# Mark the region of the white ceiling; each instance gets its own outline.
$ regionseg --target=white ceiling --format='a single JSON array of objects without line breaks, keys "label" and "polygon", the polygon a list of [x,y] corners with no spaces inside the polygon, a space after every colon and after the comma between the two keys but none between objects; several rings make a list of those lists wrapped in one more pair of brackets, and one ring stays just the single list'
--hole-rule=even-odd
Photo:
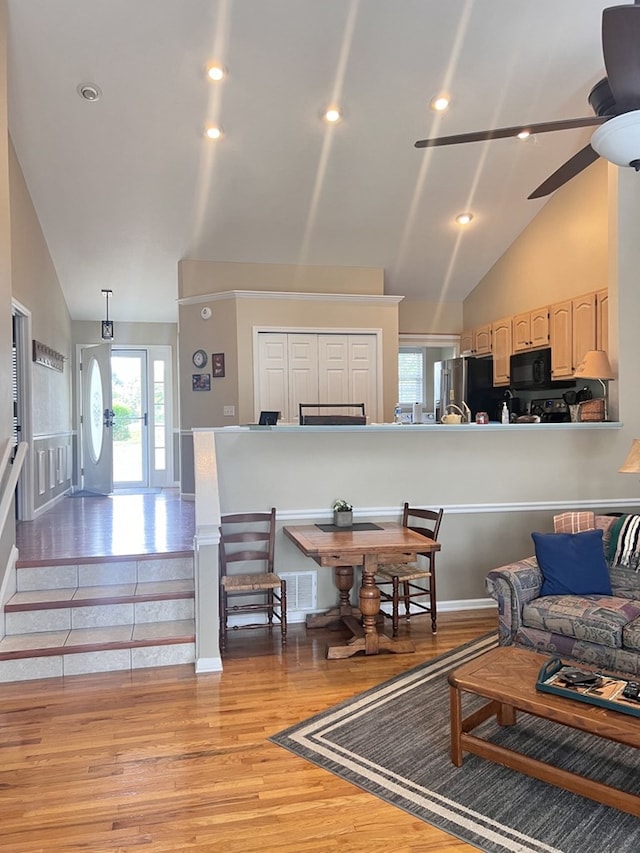
[{"label": "white ceiling", "polygon": [[[456,301],[464,298],[546,201],[528,201],[526,196],[590,138],[589,129],[547,133],[524,142],[508,139],[424,151],[413,148],[418,138],[592,114],[586,95],[604,74],[600,34],[603,0],[206,0],[9,0],[9,128],[73,319],[99,319],[104,313],[103,287],[113,289],[109,315],[116,321],[176,321],[177,263],[181,259],[385,267],[385,292],[418,299]],[[444,89],[451,93],[452,107],[442,118],[428,110],[429,99]],[[342,105],[344,121],[329,129],[318,116],[332,100]],[[205,65],[214,58],[225,63],[227,80],[214,85],[205,78]],[[104,93],[97,103],[82,101],[75,88],[85,82],[97,83]],[[220,122],[226,134],[218,143],[205,140],[202,132],[207,122]],[[476,218],[463,234],[452,224],[453,216],[469,208]]]}]

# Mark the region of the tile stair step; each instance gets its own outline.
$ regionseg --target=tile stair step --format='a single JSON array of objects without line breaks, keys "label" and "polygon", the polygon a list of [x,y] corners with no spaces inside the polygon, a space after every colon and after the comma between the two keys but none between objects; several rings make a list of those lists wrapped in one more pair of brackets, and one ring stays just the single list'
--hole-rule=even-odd
[{"label": "tile stair step", "polygon": [[193,552],[180,552],[169,554],[139,555],[104,558],[77,558],[47,562],[42,561],[20,562],[16,563],[16,576],[17,590],[22,592],[63,588],[131,584],[156,581],[184,579],[192,579],[194,575],[193,560]]},{"label": "tile stair step", "polygon": [[6,636],[0,642],[0,661],[30,658],[37,658],[123,649],[182,644],[193,644],[195,640],[195,624],[193,619],[132,625],[111,626],[46,632],[36,632]]},{"label": "tile stair step", "polygon": [[5,605],[5,613],[14,612],[115,604],[145,602],[194,598],[194,582],[188,578],[180,580],[84,587],[59,588],[18,592],[13,595]]},{"label": "tile stair step", "polygon": [[194,618],[194,598],[193,581],[178,581],[143,584],[106,588],[83,588],[48,591],[48,595],[38,592],[16,593],[5,606],[4,631],[7,636],[25,633],[137,624]]}]

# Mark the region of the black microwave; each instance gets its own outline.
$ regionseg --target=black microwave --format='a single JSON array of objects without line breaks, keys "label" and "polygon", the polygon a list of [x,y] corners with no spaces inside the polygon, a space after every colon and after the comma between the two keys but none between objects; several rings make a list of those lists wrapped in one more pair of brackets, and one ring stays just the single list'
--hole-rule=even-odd
[{"label": "black microwave", "polygon": [[516,390],[542,389],[549,386],[552,380],[551,373],[551,348],[546,348],[539,350],[519,353],[511,355],[510,362],[510,386]]}]

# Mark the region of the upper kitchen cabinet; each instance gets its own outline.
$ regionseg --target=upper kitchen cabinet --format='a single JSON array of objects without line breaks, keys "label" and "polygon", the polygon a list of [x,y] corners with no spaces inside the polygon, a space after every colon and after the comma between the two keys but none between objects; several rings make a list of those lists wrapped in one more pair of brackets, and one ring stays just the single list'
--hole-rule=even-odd
[{"label": "upper kitchen cabinet", "polygon": [[510,383],[510,358],[512,351],[512,318],[509,317],[492,324],[493,354],[493,378],[494,386],[508,386]]},{"label": "upper kitchen cabinet", "polygon": [[552,379],[572,378],[576,368],[582,361],[587,352],[596,348],[596,293],[590,293],[550,306],[550,338],[552,353]]},{"label": "upper kitchen cabinet", "polygon": [[596,349],[596,294],[594,292],[572,299],[572,308],[573,329],[572,336],[572,354],[574,370],[580,365],[588,351]]},{"label": "upper kitchen cabinet", "polygon": [[514,316],[512,322],[512,331],[513,353],[520,352],[549,346],[549,308],[547,306]]},{"label": "upper kitchen cabinet", "polygon": [[460,350],[462,355],[471,355],[475,356],[488,355],[492,354],[492,328],[491,324],[487,324],[474,329],[463,331],[460,340]]},{"label": "upper kitchen cabinet", "polygon": [[554,379],[573,377],[572,350],[572,303],[570,299],[566,301],[552,305],[549,310],[549,317],[552,377]]},{"label": "upper kitchen cabinet", "polygon": [[596,349],[603,350],[608,353],[608,290],[601,290],[596,293]]}]

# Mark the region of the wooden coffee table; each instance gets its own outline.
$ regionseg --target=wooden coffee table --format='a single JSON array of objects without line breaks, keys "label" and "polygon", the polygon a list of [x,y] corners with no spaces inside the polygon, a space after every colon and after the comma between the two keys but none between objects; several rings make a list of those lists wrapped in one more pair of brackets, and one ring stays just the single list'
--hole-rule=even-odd
[{"label": "wooden coffee table", "polygon": [[[510,646],[495,648],[449,673],[451,728],[451,760],[457,767],[463,764],[463,752],[472,753],[541,780],[640,817],[640,798],[584,776],[564,770],[483,739],[470,733],[482,722],[495,715],[499,725],[515,725],[516,711],[520,711],[635,748],[640,747],[640,719],[626,714],[536,690],[536,682],[541,666],[550,657]],[[461,695],[464,691],[488,699],[487,704],[463,719]]]}]

